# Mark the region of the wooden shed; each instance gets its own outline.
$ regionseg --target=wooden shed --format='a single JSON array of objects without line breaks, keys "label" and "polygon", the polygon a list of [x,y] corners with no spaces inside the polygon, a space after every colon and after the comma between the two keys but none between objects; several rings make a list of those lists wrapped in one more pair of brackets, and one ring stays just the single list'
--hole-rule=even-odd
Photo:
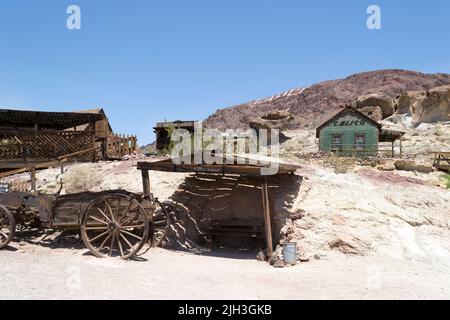
[{"label": "wooden shed", "polygon": [[[69,155],[77,154],[73,159],[80,161],[89,161],[105,159],[111,156],[123,156],[115,151],[131,152],[137,150],[136,137],[127,137],[114,135],[111,126],[103,109],[99,109],[76,112],[52,112],[28,110],[20,110],[0,109],[0,169],[7,169],[20,168],[35,164],[41,164]],[[90,152],[82,152],[88,150]]]},{"label": "wooden shed", "polygon": [[[199,221],[196,225],[197,230],[214,237],[261,237],[265,242],[269,255],[273,254],[273,247],[276,241],[276,237],[274,233],[275,215],[272,202],[276,198],[275,194],[270,195],[270,188],[274,193],[277,188],[273,184],[273,179],[285,179],[289,177],[296,177],[293,173],[297,170],[298,166],[275,159],[267,159],[264,164],[260,163],[252,163],[243,161],[239,164],[229,160],[237,160],[239,156],[225,155],[223,164],[196,164],[190,163],[175,164],[172,158],[154,162],[138,162],[137,168],[142,171],[142,177],[144,184],[144,194],[151,195],[150,188],[149,171],[182,172],[195,174],[195,178],[186,178],[195,184],[196,190],[180,190],[191,197],[182,207],[188,207],[192,204],[202,214],[198,215],[191,213],[185,223],[194,220]],[[262,175],[261,169],[276,160],[279,167],[277,173],[270,176]],[[195,197],[202,198],[202,202],[200,206],[194,201]],[[234,212],[226,214],[228,208]],[[277,194],[282,197],[287,195]]]},{"label": "wooden shed", "polygon": [[178,120],[171,122],[158,122],[154,128],[154,131],[156,135],[156,150],[163,150],[170,145],[171,141],[171,131],[175,129],[184,129],[188,131],[192,134],[194,133],[195,127],[198,122],[196,121],[184,121]]}]

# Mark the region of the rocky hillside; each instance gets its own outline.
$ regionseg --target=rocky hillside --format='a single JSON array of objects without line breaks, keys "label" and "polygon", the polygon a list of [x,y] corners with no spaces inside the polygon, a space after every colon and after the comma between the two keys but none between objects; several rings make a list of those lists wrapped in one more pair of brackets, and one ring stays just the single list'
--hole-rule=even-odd
[{"label": "rocky hillside", "polygon": [[425,74],[417,72],[398,70],[381,70],[356,74],[340,80],[327,81],[319,83],[307,88],[294,89],[263,100],[259,100],[229,108],[219,110],[208,118],[205,122],[205,126],[222,129],[231,128],[246,128],[249,122],[257,116],[262,116],[269,111],[278,110],[287,110],[294,118],[291,124],[291,129],[306,128],[314,128],[338,110],[340,106],[352,102],[361,96],[377,93],[381,93],[393,99],[397,98],[406,91],[422,91],[450,84],[450,74]]}]

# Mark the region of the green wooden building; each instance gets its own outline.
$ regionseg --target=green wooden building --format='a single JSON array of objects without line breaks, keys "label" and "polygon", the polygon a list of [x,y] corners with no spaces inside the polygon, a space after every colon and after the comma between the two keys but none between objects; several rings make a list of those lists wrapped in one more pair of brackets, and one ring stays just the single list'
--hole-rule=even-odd
[{"label": "green wooden building", "polygon": [[317,128],[316,134],[319,141],[319,150],[339,153],[341,155],[348,155],[350,156],[362,154],[369,155],[378,153],[378,144],[382,130],[382,126],[377,122],[366,115],[350,107],[346,107],[340,112],[325,122]]}]

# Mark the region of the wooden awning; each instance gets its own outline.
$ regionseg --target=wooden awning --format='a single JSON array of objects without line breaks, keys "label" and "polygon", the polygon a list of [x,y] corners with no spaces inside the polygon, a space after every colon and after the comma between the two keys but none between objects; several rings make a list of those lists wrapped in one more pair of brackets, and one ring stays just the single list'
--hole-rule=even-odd
[{"label": "wooden awning", "polygon": [[393,142],[401,139],[406,133],[406,132],[395,130],[388,129],[382,128],[384,129],[381,129],[379,137],[379,142]]},{"label": "wooden awning", "polygon": [[105,118],[105,115],[100,113],[65,112],[52,112],[34,111],[18,110],[0,109],[0,122],[3,127],[20,128],[32,128],[36,126],[41,129],[62,130],[102,120]]},{"label": "wooden awning", "polygon": [[[194,164],[193,157],[191,163],[175,164],[173,159],[166,159],[154,162],[138,162],[137,167],[140,170],[148,170],[170,172],[175,172],[215,174],[225,174],[249,176],[262,176],[261,169],[271,166],[278,165],[278,171],[275,175],[292,174],[299,168],[299,165],[284,162],[276,159],[265,157],[260,159],[257,164],[252,164],[249,158],[245,158],[245,163],[242,162],[243,157],[235,155],[226,155],[224,158],[224,164],[208,164],[204,163],[200,164]],[[225,163],[232,158],[234,160],[241,159],[241,164],[237,163],[237,161],[233,161],[233,165]]]}]

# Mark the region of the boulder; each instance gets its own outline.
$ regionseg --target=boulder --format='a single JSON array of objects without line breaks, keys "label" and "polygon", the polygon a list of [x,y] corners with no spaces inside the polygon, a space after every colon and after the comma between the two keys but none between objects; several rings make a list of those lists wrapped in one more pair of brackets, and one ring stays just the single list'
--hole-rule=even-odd
[{"label": "boulder", "polygon": [[274,265],[277,261],[284,259],[282,257],[282,253],[283,249],[282,246],[278,245],[275,251],[272,255],[269,260],[270,265]]},{"label": "boulder", "polygon": [[293,118],[288,111],[280,110],[274,110],[276,111],[271,111],[265,114],[261,117],[255,118],[250,121],[250,127],[256,130],[263,129],[269,130],[276,129],[280,130],[280,132],[288,129],[290,123],[292,122]]},{"label": "boulder", "polygon": [[426,123],[450,121],[450,86],[441,86],[428,91],[412,91],[403,93],[399,98],[398,103],[398,113],[411,115],[415,124]]},{"label": "boulder", "polygon": [[383,120],[383,111],[381,107],[377,106],[372,106],[374,107],[365,107],[360,109],[359,111],[361,112],[372,119],[378,122],[382,120]]},{"label": "boulder", "polygon": [[305,248],[302,244],[297,244],[297,253],[298,261],[303,262],[307,262],[311,259],[310,258]]},{"label": "boulder", "polygon": [[332,239],[328,243],[331,249],[338,248],[342,253],[347,254],[362,254],[361,246],[360,245],[358,239],[350,235],[341,233],[336,233]]},{"label": "boulder", "polygon": [[284,261],[280,260],[278,260],[272,265],[276,268],[284,268],[286,266]]},{"label": "boulder", "polygon": [[385,163],[378,166],[377,169],[381,171],[395,171],[396,169],[395,162],[393,161],[389,161]]},{"label": "boulder", "polygon": [[393,115],[395,111],[393,99],[389,96],[385,94],[381,93],[376,93],[358,97],[355,103],[355,107],[358,109],[362,109],[370,107],[375,108],[372,111],[378,108],[381,110],[383,119]]},{"label": "boulder", "polygon": [[417,163],[416,161],[412,160],[398,160],[396,161],[395,161],[394,165],[397,170],[408,171],[415,171],[423,173],[430,173],[433,171],[433,167],[431,164],[421,163]]},{"label": "boulder", "polygon": [[294,221],[302,219],[305,215],[305,211],[303,210],[298,210],[295,212],[290,214],[290,218],[293,222]]},{"label": "boulder", "polygon": [[265,252],[264,251],[260,251],[257,256],[258,257],[256,257],[258,261],[262,261],[263,262],[267,260],[267,256]]}]

